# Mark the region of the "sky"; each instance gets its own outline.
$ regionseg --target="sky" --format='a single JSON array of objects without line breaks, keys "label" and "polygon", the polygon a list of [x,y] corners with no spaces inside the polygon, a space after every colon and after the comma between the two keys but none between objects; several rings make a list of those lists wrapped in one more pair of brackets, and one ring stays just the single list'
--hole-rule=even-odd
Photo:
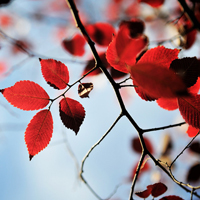
[{"label": "sky", "polygon": [[[121,112],[114,93],[104,75],[84,79],[84,81],[93,82],[95,88],[90,94],[90,98],[81,99],[77,93],[77,85],[70,90],[68,96],[80,102],[86,110],[86,116],[77,136],[70,130],[64,127],[59,117],[58,106],[58,100],[52,107],[52,112],[54,123],[53,136],[49,145],[30,161],[27,149],[24,140],[24,133],[28,123],[37,112],[19,110],[8,103],[1,94],[0,101],[0,185],[1,190],[0,195],[0,200],[56,200],[77,200],[81,198],[85,200],[95,199],[95,197],[78,177],[81,161],[90,149],[106,132]],[[55,3],[53,7],[47,7],[43,5],[51,5],[50,1],[36,1],[14,0],[9,6],[0,8],[0,16],[6,14],[15,19],[11,27],[1,27],[4,32],[12,38],[27,40],[31,45],[35,56],[31,58],[25,53],[12,54],[12,46],[8,39],[0,38],[0,60],[6,64],[6,72],[0,81],[0,88],[10,87],[20,80],[31,80],[41,85],[52,98],[59,95],[59,91],[50,88],[43,79],[38,58],[53,58],[62,61],[67,65],[70,73],[70,83],[75,82],[80,76],[83,69],[83,63],[90,58],[91,53],[87,52],[82,58],[74,57],[62,49],[60,42],[65,35],[71,37],[77,30],[71,20],[71,16],[63,10],[55,13]],[[131,139],[138,135],[127,119],[122,118],[100,145],[95,148],[85,163],[83,175],[95,191],[103,198],[107,198],[120,183],[120,186],[112,199],[128,199],[131,183],[129,179],[132,169],[139,160],[139,155],[131,150]],[[182,121],[178,110],[170,112],[162,109],[154,102],[144,102],[135,93],[134,88],[123,88],[122,93],[126,94],[125,102],[128,110],[140,127],[145,128],[153,128],[167,125]],[[159,157],[162,147],[161,142],[163,135],[168,134],[174,139],[174,149],[172,157],[182,150],[190,139],[179,126],[178,128],[149,133],[146,137],[151,141],[155,152],[155,156]],[[169,189],[165,195],[176,194],[189,199],[190,195],[181,190],[164,175],[162,177],[159,169],[152,167],[151,171],[140,178],[135,190],[142,190],[156,181],[165,181]],[[188,168],[187,161],[189,157],[194,163],[198,158],[186,152],[177,164],[175,171],[178,177],[182,178]],[[97,21],[106,1],[101,1],[102,3],[94,7],[94,17],[90,12],[91,21]],[[189,51],[181,53],[181,56],[199,56],[199,47],[195,46]],[[89,10],[95,2],[87,0],[81,5],[80,10]],[[33,13],[41,12],[45,16],[43,20],[33,19]],[[146,27],[146,33],[151,36],[151,41],[155,40],[151,27]],[[167,34],[175,34],[174,30],[169,28]],[[67,25],[72,29],[66,29]]]}]

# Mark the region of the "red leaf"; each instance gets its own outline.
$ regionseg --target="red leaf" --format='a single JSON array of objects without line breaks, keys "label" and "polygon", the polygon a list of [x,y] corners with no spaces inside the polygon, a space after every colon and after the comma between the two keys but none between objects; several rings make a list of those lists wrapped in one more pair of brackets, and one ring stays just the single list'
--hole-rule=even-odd
[{"label": "red leaf", "polygon": [[39,85],[34,82],[25,80],[25,81],[16,82],[15,85],[1,90],[1,92],[5,98],[6,98],[9,103],[18,108],[24,110],[37,110],[45,107],[49,102],[49,97],[45,90]]},{"label": "red leaf", "polygon": [[[86,66],[82,74],[83,75],[90,71],[91,69],[95,67],[95,61],[93,57],[92,59],[88,61]],[[100,53],[99,56],[104,66],[104,67],[109,68],[110,66],[106,59],[104,51],[103,53]],[[98,75],[99,74],[103,72],[98,68],[99,69],[97,69],[89,74],[88,76]]]},{"label": "red leaf", "polygon": [[43,76],[48,84],[56,89],[62,89],[66,88],[67,85],[69,81],[69,72],[67,66],[59,61],[58,61],[51,59],[40,59],[41,68]]},{"label": "red leaf", "polygon": [[162,97],[170,98],[175,97],[181,95],[187,94],[186,87],[185,85],[180,78],[173,71],[155,64],[149,63],[143,63],[141,64],[137,64],[131,67],[130,69],[130,73],[133,80],[134,85],[138,86],[138,88],[148,95],[155,98],[156,99]]},{"label": "red leaf", "polygon": [[162,108],[170,111],[174,110],[178,108],[178,105],[177,98],[160,98],[156,101],[158,105]]},{"label": "red leaf", "polygon": [[150,6],[155,8],[159,7],[163,5],[165,0],[138,0],[138,2],[142,2],[147,4],[150,5]]},{"label": "red leaf", "polygon": [[186,133],[187,133],[189,137],[193,137],[196,136],[199,131],[199,129],[195,128],[194,127],[190,125],[187,130]]},{"label": "red leaf", "polygon": [[[131,145],[132,149],[138,153],[142,153],[142,149],[139,138],[138,137],[134,137],[131,142]],[[153,147],[149,139],[145,138],[144,137],[144,141],[147,148],[150,153],[153,154]]]},{"label": "red leaf", "polygon": [[71,39],[70,40],[66,39],[62,41],[62,45],[64,49],[70,53],[75,56],[82,56],[85,52],[85,51],[84,47],[86,43],[85,38],[78,34],[76,35]]},{"label": "red leaf", "polygon": [[160,46],[150,49],[144,53],[144,54],[138,62],[139,63],[152,63],[157,64],[161,67],[165,67],[169,69],[170,65],[172,61],[178,58],[178,53],[179,55],[180,50],[176,49],[170,49],[166,48],[163,46]]},{"label": "red leaf", "polygon": [[145,190],[140,192],[136,192],[135,194],[140,197],[143,198],[147,198],[151,193],[151,189],[147,189]]},{"label": "red leaf", "polygon": [[[177,49],[171,50],[173,49],[168,49],[162,46],[160,46],[150,49],[144,53],[140,59],[139,58],[138,64],[145,63],[151,63],[157,65],[157,66],[169,69],[170,65],[173,60],[178,58],[178,56],[179,50]],[[147,101],[151,101],[156,99],[156,98],[150,95],[145,93],[140,87],[135,87],[135,89],[139,96],[143,99]]]},{"label": "red leaf", "polygon": [[81,98],[90,97],[88,96],[89,94],[93,89],[93,84],[91,83],[81,83],[80,85],[79,83],[78,89],[78,93]]},{"label": "red leaf", "polygon": [[135,64],[136,60],[136,57],[147,47],[148,41],[147,37],[143,35],[140,36],[136,38],[131,38],[130,33],[130,27],[123,25],[118,32],[118,34],[114,37],[107,50],[106,57],[110,65],[117,70],[122,71],[120,72],[128,73],[127,65],[131,66],[131,65]]},{"label": "red leaf", "polygon": [[63,98],[60,102],[59,110],[60,112],[60,116],[63,123],[66,127],[71,129],[77,134],[79,130],[80,126],[82,123],[84,119],[85,115],[85,111],[82,105],[78,102],[72,99],[68,98]]},{"label": "red leaf", "polygon": [[173,195],[169,195],[171,196],[166,196],[160,199],[161,200],[185,200],[181,198],[181,197]]},{"label": "red leaf", "polygon": [[53,121],[51,113],[49,110],[43,110],[39,112],[38,112],[32,119],[28,125],[25,132],[25,141],[28,149],[30,160],[31,160],[33,156],[34,156],[46,147],[49,143],[51,139],[53,131]]},{"label": "red leaf", "polygon": [[178,98],[178,103],[180,112],[185,121],[190,125],[191,125],[196,128],[200,128],[200,95],[195,95],[188,97],[182,97]]},{"label": "red leaf", "polygon": [[94,23],[96,24],[88,25],[86,26],[86,30],[93,41],[102,46],[108,46],[112,39],[113,34],[115,34],[115,30],[112,25],[111,25],[107,23]]},{"label": "red leaf", "polygon": [[164,184],[160,182],[158,183],[156,183],[152,185],[147,186],[147,189],[151,188],[151,194],[153,197],[157,197],[163,194],[167,191],[167,186]]},{"label": "red leaf", "polygon": [[129,36],[132,38],[137,37],[142,34],[143,34],[145,27],[145,25],[143,21],[139,19],[134,19],[130,21],[122,21],[120,24],[120,28],[125,28],[129,30]]}]

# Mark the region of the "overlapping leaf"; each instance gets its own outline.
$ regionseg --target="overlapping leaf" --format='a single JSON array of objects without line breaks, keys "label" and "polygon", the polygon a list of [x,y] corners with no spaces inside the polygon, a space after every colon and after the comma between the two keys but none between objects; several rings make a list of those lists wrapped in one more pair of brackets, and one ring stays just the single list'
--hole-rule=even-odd
[{"label": "overlapping leaf", "polygon": [[156,99],[161,97],[170,98],[175,97],[181,95],[186,95],[187,93],[186,87],[185,85],[180,78],[173,71],[159,65],[158,65],[151,63],[143,63],[141,64],[137,64],[131,67],[130,69],[130,73],[133,80],[134,85],[138,86],[138,88],[151,97],[155,98]]},{"label": "overlapping leaf", "polygon": [[[134,24],[133,26],[131,20],[129,24],[129,22],[125,22],[121,25],[119,30],[116,36],[114,36],[112,41],[108,47],[106,55],[106,57],[110,65],[117,70],[122,71],[120,72],[128,73],[127,65],[131,66],[131,65],[135,64],[137,56],[146,48],[148,44],[148,40],[147,37],[140,33],[138,37],[133,37],[131,36],[136,34],[133,30]],[[136,27],[138,27],[138,24],[135,24]],[[141,31],[139,28],[139,32]]]},{"label": "overlapping leaf", "polygon": [[179,98],[178,99],[178,103],[180,112],[185,121],[190,125],[191,125],[196,128],[200,128],[200,95],[196,94],[193,95],[189,97]]},{"label": "overlapping leaf", "polygon": [[[139,58],[138,64],[145,64],[147,63],[153,67],[153,65],[154,65],[160,68],[164,68],[169,69],[170,65],[173,60],[178,58],[178,56],[179,50],[177,49],[171,50],[173,49],[168,49],[163,46],[160,46],[150,49],[144,53],[140,59]],[[141,87],[135,87],[135,89],[138,95],[143,99],[147,101],[151,101],[156,99],[155,96],[151,96],[150,94],[145,92]],[[134,79],[133,80],[133,84],[136,85],[137,85]],[[152,72],[151,73],[155,72],[152,68]],[[155,76],[154,79],[157,79]],[[162,69],[158,69],[161,70],[162,72]],[[144,80],[145,78],[141,79]],[[168,73],[167,71],[166,73]],[[169,73],[171,73],[170,71]],[[164,73],[164,70],[163,71]]]},{"label": "overlapping leaf", "polygon": [[51,113],[49,110],[43,110],[39,112],[38,112],[32,119],[28,125],[25,132],[25,140],[28,150],[30,159],[31,161],[32,157],[39,153],[42,150],[48,145],[51,139],[53,131],[53,121]]},{"label": "overlapping leaf", "polygon": [[71,129],[77,134],[82,123],[84,119],[85,115],[85,111],[82,105],[78,102],[72,99],[64,97],[60,102],[59,108],[60,114],[61,119],[63,123],[66,127]]},{"label": "overlapping leaf", "polygon": [[160,182],[158,183],[156,183],[152,185],[148,185],[147,188],[147,189],[151,189],[151,194],[153,197],[157,197],[163,194],[167,191],[167,186],[164,184]]},{"label": "overlapping leaf", "polygon": [[45,107],[49,102],[49,97],[45,90],[39,85],[34,82],[24,80],[26,81],[20,81],[15,83],[15,85],[1,90],[1,92],[8,102],[14,106],[23,110],[37,110]]},{"label": "overlapping leaf", "polygon": [[84,38],[84,37],[79,34],[75,35],[72,39],[64,39],[62,42],[62,44],[63,48],[71,54],[75,56],[82,56],[85,52],[84,45],[85,47],[86,42]]},{"label": "overlapping leaf", "polygon": [[67,85],[69,81],[69,73],[68,69],[66,65],[59,61],[57,61],[53,59],[40,59],[41,68],[43,76],[48,84],[56,89],[62,89],[66,88]]},{"label": "overlapping leaf", "polygon": [[100,23],[97,23],[89,25],[86,26],[86,30],[93,41],[102,46],[108,46],[112,39],[112,35],[116,34],[115,33],[115,30],[112,25],[111,25],[107,23],[103,23],[99,22]]}]

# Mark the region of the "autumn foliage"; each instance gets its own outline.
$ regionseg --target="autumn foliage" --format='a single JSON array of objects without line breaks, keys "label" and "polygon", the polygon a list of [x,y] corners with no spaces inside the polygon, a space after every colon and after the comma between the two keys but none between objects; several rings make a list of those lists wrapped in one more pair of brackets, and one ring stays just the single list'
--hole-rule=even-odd
[{"label": "autumn foliage", "polygon": [[[120,114],[113,126],[107,131],[100,142],[93,146],[84,159],[86,159],[94,148],[100,143],[122,117],[125,116],[139,135],[131,140],[131,148],[133,152],[140,156],[140,160],[133,165],[130,176],[128,180],[132,182],[130,200],[133,200],[133,194],[140,198],[152,197],[161,200],[183,200],[179,195],[169,195],[160,197],[169,189],[162,181],[147,185],[145,189],[135,193],[134,188],[137,181],[142,178],[143,172],[148,172],[152,166],[149,162],[150,159],[175,182],[187,191],[186,187],[192,188],[191,195],[196,189],[200,189],[187,184],[183,184],[175,179],[172,173],[173,165],[180,155],[180,153],[173,162],[169,153],[172,147],[172,142],[169,140],[163,152],[159,154],[160,158],[166,158],[166,162],[158,159],[153,144],[143,135],[150,132],[179,126],[185,124],[189,125],[185,135],[194,138],[199,134],[200,124],[200,96],[199,92],[200,86],[200,63],[198,57],[188,57],[180,52],[192,48],[195,43],[200,25],[198,22],[200,9],[199,1],[190,1],[190,2],[179,0],[180,4],[176,11],[178,14],[177,19],[167,23],[172,23],[178,34],[179,44],[171,48],[164,43],[167,41],[161,41],[152,47],[151,40],[146,31],[146,25],[151,18],[136,16],[133,17],[128,9],[125,5],[125,0],[112,0],[108,7],[113,9],[120,15],[121,11],[126,16],[117,23],[110,23],[116,16],[111,11],[108,22],[102,22],[90,23],[86,19],[81,22],[79,13],[73,0],[68,1],[70,9],[67,7],[67,12],[72,12],[77,26],[80,30],[76,32],[68,37],[65,36],[59,44],[68,56],[78,59],[85,59],[79,80],[71,80],[70,65],[53,58],[39,58],[37,62],[38,67],[40,67],[43,80],[53,89],[60,92],[55,98],[50,97],[46,90],[36,82],[29,80],[21,80],[17,82],[12,86],[3,88],[0,91],[5,99],[13,106],[25,111],[37,110],[37,112],[33,117],[27,126],[24,136],[29,155],[30,160],[37,154],[46,148],[50,142],[53,134],[53,130],[54,124],[52,119],[58,116],[52,116],[51,109],[52,104],[57,101],[57,108],[60,119],[64,127],[70,129],[77,135],[81,129],[81,126],[87,116],[84,106],[77,100],[71,97],[68,91],[76,85],[76,90],[78,97],[87,99],[94,88],[92,81],[88,82],[81,81],[85,78],[94,78],[100,74],[104,74],[114,90],[121,110]],[[120,92],[122,87],[133,87],[132,93],[137,94],[141,100],[148,104],[155,101],[160,108],[170,111],[178,109],[184,121],[180,124],[173,125],[148,129],[143,129],[136,123],[127,109],[124,102],[123,96]],[[150,7],[153,11],[158,12],[161,7],[165,5],[165,0],[136,0],[133,7],[132,1],[128,6],[136,8],[142,6]],[[13,55],[20,51],[28,54],[33,57],[29,50],[32,45],[27,42],[15,39],[12,43],[12,49]],[[200,178],[199,170],[200,164],[199,162],[191,167],[188,171],[187,182],[197,182]],[[7,15],[0,15],[0,25],[6,27],[12,26],[13,22],[11,17]],[[182,153],[188,148],[192,153],[200,154],[199,142],[187,145]],[[86,185],[95,193],[87,183],[83,176],[83,166],[85,161],[83,159],[80,176]],[[52,7],[52,9],[66,9],[62,5],[59,7]],[[131,78],[131,85],[125,85],[124,83]],[[7,5],[11,1],[2,1],[2,5]],[[158,15],[163,21],[165,18],[164,14],[162,17]],[[191,3],[194,6],[192,11]],[[193,13],[192,17],[190,11]],[[123,9],[120,8],[124,5]]]}]

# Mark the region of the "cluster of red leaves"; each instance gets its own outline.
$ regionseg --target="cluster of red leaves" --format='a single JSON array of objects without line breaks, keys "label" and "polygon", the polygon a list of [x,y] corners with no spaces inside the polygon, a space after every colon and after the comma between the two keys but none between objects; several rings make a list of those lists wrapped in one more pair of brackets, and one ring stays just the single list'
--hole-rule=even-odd
[{"label": "cluster of red leaves", "polygon": [[[13,86],[0,90],[3,95],[7,100],[11,104],[16,107],[23,110],[37,110],[41,109],[45,107],[49,104],[50,100],[49,96],[45,90],[39,85],[34,82],[24,80],[17,83]],[[45,109],[38,112],[32,119],[28,125],[25,132],[25,140],[28,150],[30,159],[46,147],[49,143],[51,139],[53,131],[53,120],[50,109]],[[69,78],[69,72],[67,66],[60,62],[52,59],[48,59],[46,60],[40,59],[41,69],[44,78],[49,85],[54,88],[59,90],[64,89],[68,86]],[[85,111],[82,105],[78,102],[63,95],[63,97],[60,101],[59,106],[60,117],[63,123],[66,127],[71,129],[77,134],[85,116]]]},{"label": "cluster of red leaves", "polygon": [[[143,35],[144,27],[144,23],[139,20],[124,21],[120,25],[119,30],[108,47],[106,55],[107,60],[112,67],[118,70],[126,73],[129,72],[133,81],[137,93],[143,100],[150,101],[157,100],[158,104],[164,108],[171,110],[179,108],[181,114],[187,123],[196,129],[200,129],[200,96],[197,94],[200,86],[198,80],[199,74],[199,61],[195,58],[188,58],[178,59],[179,49],[168,49],[163,46],[159,46],[152,49],[146,50],[148,43],[148,39]],[[191,136],[197,135],[189,133]]]},{"label": "cluster of red leaves", "polygon": [[[159,196],[163,194],[167,191],[167,186],[164,184],[160,182],[158,183],[156,183],[152,185],[148,185],[146,190],[140,192],[136,192],[135,194],[140,197],[142,198],[146,198],[150,195],[154,196],[152,197],[154,198]],[[173,196],[166,196],[160,199],[161,200],[183,200],[183,199],[177,196],[171,195]]]}]

